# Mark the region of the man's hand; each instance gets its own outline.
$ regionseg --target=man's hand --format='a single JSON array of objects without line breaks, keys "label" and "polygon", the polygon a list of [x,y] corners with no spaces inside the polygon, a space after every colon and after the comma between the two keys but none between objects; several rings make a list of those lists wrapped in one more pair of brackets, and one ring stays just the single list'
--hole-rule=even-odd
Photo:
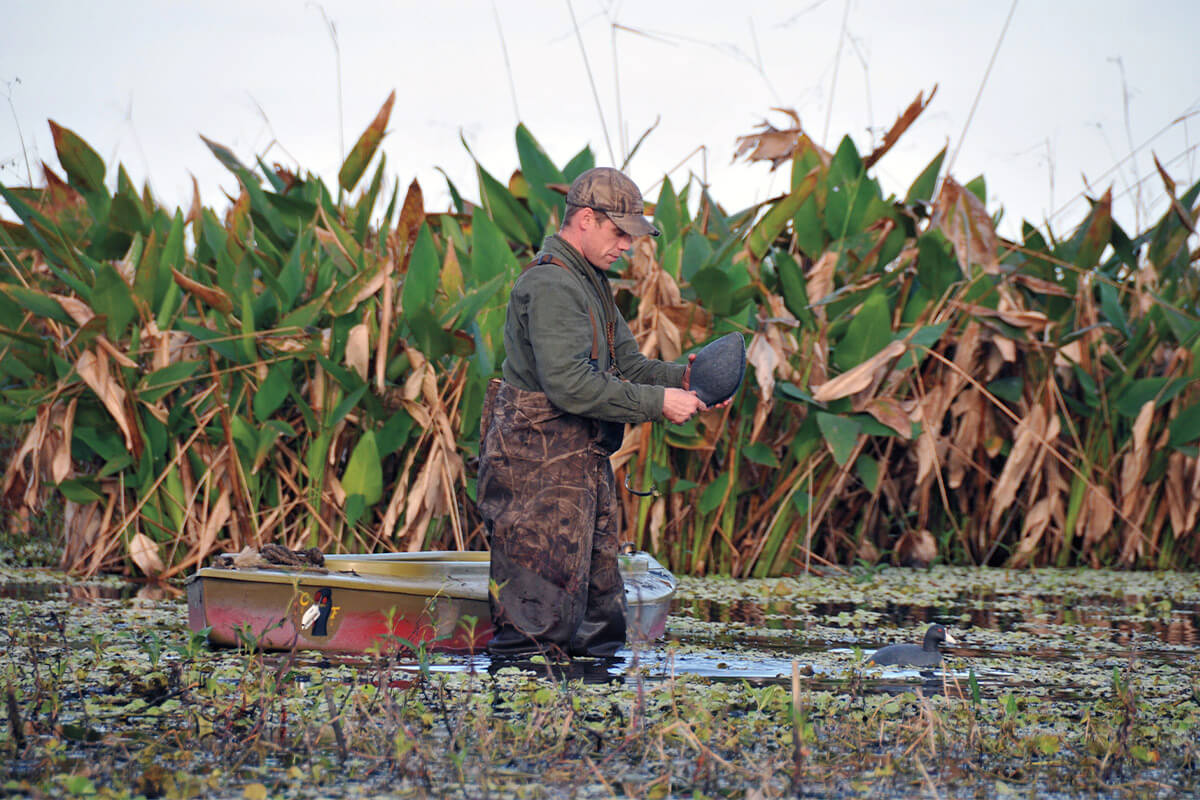
[{"label": "man's hand", "polygon": [[[681,383],[683,390],[690,390],[690,377],[693,364],[697,355],[693,353],[688,356],[688,363],[685,368]],[[705,406],[700,409],[705,410],[725,408],[731,404],[733,397],[731,396],[722,402],[714,406],[710,407]]]},{"label": "man's hand", "polygon": [[676,424],[686,423],[695,413],[706,409],[705,405],[694,392],[676,388],[668,388],[664,389],[663,416],[669,421]]}]

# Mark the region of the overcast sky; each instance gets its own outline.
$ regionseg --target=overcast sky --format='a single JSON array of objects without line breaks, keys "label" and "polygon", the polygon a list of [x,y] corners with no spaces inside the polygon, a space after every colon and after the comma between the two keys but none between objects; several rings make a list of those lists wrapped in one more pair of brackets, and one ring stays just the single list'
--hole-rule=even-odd
[{"label": "overcast sky", "polygon": [[876,170],[887,191],[901,194],[938,151],[948,143],[957,180],[987,175],[989,210],[1006,209],[1003,231],[1011,234],[1022,217],[1065,233],[1085,215],[1081,193],[1114,187],[1118,220],[1130,230],[1162,210],[1162,188],[1150,154],[1155,153],[1182,187],[1200,179],[1200,50],[1200,2],[1175,0],[1011,0],[804,0],[763,2],[548,0],[402,2],[271,0],[95,0],[0,0],[0,182],[26,184],[27,162],[40,184],[39,161],[56,164],[47,118],[78,132],[108,160],[112,184],[117,160],[168,204],[187,204],[195,175],[205,203],[223,208],[236,183],[203,146],[199,133],[230,147],[246,162],[254,156],[319,172],[332,185],[342,158],[393,88],[398,95],[385,144],[388,179],[420,180],[429,211],[450,206],[442,168],[468,197],[478,197],[472,162],[459,134],[488,170],[504,181],[518,164],[512,132],[520,118],[559,165],[588,144],[601,164],[618,163],[641,134],[655,125],[628,168],[647,194],[668,170],[677,187],[694,175],[711,183],[713,196],[731,211],[778,193],[786,186],[786,171],[731,161],[737,138],[764,120],[788,124],[772,107],[794,108],[808,133],[831,149],[848,133],[865,153],[920,91],[939,86],[932,105]]}]

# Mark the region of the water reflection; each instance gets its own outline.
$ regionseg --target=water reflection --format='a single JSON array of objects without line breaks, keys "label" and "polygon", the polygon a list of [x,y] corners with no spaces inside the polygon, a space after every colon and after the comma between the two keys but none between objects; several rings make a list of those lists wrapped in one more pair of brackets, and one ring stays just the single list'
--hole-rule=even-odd
[{"label": "water reflection", "polygon": [[[811,604],[775,599],[761,601],[749,598],[731,600],[697,599],[677,601],[671,612],[701,622],[740,623],[760,629],[804,631],[814,627],[862,629],[862,619],[854,614],[864,610],[872,612],[870,627],[918,628],[939,621],[957,630],[975,629],[1001,632],[1024,631],[1055,642],[1075,640],[1077,628],[1086,635],[1130,649],[1161,648],[1190,648],[1200,644],[1197,621],[1200,616],[1200,606],[1193,604],[1172,605],[1168,600],[1149,601],[1137,596],[1075,598],[1070,600],[1034,595],[1019,598],[989,593],[965,592],[949,602],[937,605],[902,604],[886,601],[877,606],[835,602]],[[1049,647],[1040,652],[1049,658],[1073,657],[1073,649]]]},{"label": "water reflection", "polygon": [[98,600],[118,600],[131,598],[138,589],[136,584],[111,585],[107,584],[66,584],[46,582],[17,583],[0,584],[0,599],[20,600],[34,602],[52,600],[66,600],[73,603],[85,604]]}]

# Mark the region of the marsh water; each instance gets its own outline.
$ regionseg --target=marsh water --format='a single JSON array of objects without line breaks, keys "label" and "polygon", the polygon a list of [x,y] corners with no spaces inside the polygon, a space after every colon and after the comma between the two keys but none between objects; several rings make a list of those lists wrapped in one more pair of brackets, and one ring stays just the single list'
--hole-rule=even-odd
[{"label": "marsh water", "polygon": [[[492,663],[486,656],[430,655],[420,661],[401,656],[388,664],[390,686],[403,686],[420,676],[468,683],[490,677],[493,693],[502,678],[521,686],[587,686],[590,697],[631,697],[669,684],[673,694],[681,685],[700,698],[744,692],[762,707],[791,695],[794,667],[813,706],[889,708],[888,698],[900,698],[918,709],[928,698],[994,708],[999,731],[1008,723],[1013,741],[1026,749],[1044,746],[1043,757],[1066,752],[1072,741],[1072,724],[1086,727],[1125,702],[1121,725],[1111,728],[1127,739],[1123,753],[1139,779],[1099,784],[1087,792],[1126,797],[1129,784],[1148,796],[1169,796],[1196,787],[1197,749],[1187,744],[1200,736],[1200,574],[1041,570],[875,569],[742,582],[722,578],[681,578],[665,640],[621,651],[616,658],[550,666],[542,661]],[[29,685],[29,660],[74,664],[74,685],[67,684],[53,730],[68,744],[57,752],[61,758],[82,743],[62,734],[87,725],[88,711],[103,717],[103,699],[118,695],[118,683],[135,689],[128,703],[173,713],[172,703],[155,700],[154,677],[191,665],[228,684],[244,682],[248,655],[212,650],[186,630],[186,602],[178,587],[139,585],[110,578],[86,583],[69,580],[49,569],[0,571],[0,615],[8,622],[3,684],[45,693]],[[305,686],[351,687],[370,684],[379,668],[378,658],[310,653],[257,655],[261,673],[287,674],[302,693]],[[943,623],[959,642],[945,647],[941,668],[879,668],[864,663],[869,654],[886,643],[918,642],[929,623]],[[37,769],[27,757],[14,760],[7,776],[10,794],[22,788],[67,787],[70,773],[31,783]],[[1002,796],[1012,786],[991,775],[967,783],[964,796]],[[716,782],[717,795],[746,796],[730,776]],[[872,783],[881,796],[904,796],[903,784]],[[260,779],[272,794],[296,794],[296,786]],[[784,741],[791,730],[783,714],[774,732]],[[960,784],[924,786],[954,796]],[[850,778],[835,795],[858,796]],[[114,736],[113,726],[93,726],[96,737]],[[1030,791],[1048,789],[1044,778],[1031,778]],[[83,720],[72,715],[72,705],[82,702]],[[14,746],[16,727],[0,743]],[[769,780],[756,790],[772,797]],[[886,753],[889,763],[909,753]],[[1084,740],[1079,738],[1079,757],[1086,756]],[[1102,769],[1111,761],[1092,755]]]}]

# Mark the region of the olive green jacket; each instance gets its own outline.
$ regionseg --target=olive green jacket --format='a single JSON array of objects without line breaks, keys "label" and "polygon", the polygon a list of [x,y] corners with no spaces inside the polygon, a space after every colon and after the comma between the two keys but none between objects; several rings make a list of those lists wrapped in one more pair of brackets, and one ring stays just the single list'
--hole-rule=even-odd
[{"label": "olive green jacket", "polygon": [[[664,387],[681,387],[685,366],[643,357],[632,334],[613,301],[611,287],[604,272],[592,266],[575,248],[557,235],[547,237],[538,256],[549,253],[568,268],[549,263],[528,267],[516,282],[509,298],[504,336],[506,358],[502,366],[504,380],[525,391],[542,391],[555,406],[571,414],[612,422],[635,423],[662,419]],[[606,329],[613,322],[617,375],[611,374]],[[598,345],[596,363],[591,362],[595,332]]]}]

